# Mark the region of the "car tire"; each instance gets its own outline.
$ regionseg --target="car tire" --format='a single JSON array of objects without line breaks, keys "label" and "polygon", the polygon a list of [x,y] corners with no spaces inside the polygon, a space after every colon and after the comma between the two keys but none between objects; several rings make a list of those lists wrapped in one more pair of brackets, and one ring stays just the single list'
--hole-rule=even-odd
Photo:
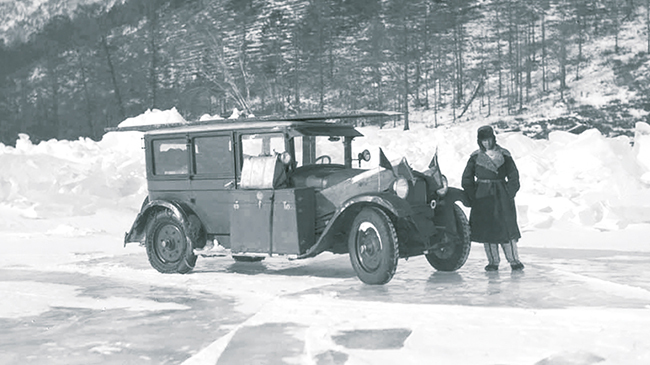
[{"label": "car tire", "polygon": [[360,280],[366,284],[377,285],[385,284],[391,280],[396,270],[399,255],[398,238],[392,221],[381,209],[373,207],[365,207],[357,215],[352,224],[348,239],[348,247],[351,263]]},{"label": "car tire", "polygon": [[464,265],[468,257],[471,247],[469,223],[466,216],[462,210],[458,205],[454,204],[454,215],[457,231],[460,234],[456,241],[442,247],[446,251],[435,250],[424,255],[430,265],[439,271],[456,271]]},{"label": "car tire", "polygon": [[148,257],[151,266],[161,273],[178,273],[185,274],[193,269],[197,259],[193,252],[191,239],[189,239],[183,224],[170,210],[165,209],[156,213],[148,224],[145,244]]}]

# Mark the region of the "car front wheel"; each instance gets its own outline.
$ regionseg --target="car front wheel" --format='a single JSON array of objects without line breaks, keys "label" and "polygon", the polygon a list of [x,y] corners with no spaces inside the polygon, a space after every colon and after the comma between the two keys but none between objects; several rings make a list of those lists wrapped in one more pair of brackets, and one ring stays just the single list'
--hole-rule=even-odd
[{"label": "car front wheel", "polygon": [[434,249],[429,251],[425,256],[431,266],[440,271],[455,271],[464,265],[468,257],[471,247],[469,223],[464,213],[460,207],[454,204],[454,215],[458,236],[446,242],[437,244]]},{"label": "car front wheel", "polygon": [[155,214],[147,227],[146,240],[146,248],[149,261],[152,266],[158,271],[162,273],[187,273],[193,269],[197,258],[193,252],[192,245],[187,236],[182,222],[174,216],[172,212],[168,210],[164,210]]},{"label": "car front wheel", "polygon": [[379,285],[389,282],[392,278],[396,270],[399,252],[397,235],[393,224],[389,217],[382,210],[372,207],[366,207],[359,212],[352,225],[348,240],[348,246],[351,263],[360,280],[367,284]]}]

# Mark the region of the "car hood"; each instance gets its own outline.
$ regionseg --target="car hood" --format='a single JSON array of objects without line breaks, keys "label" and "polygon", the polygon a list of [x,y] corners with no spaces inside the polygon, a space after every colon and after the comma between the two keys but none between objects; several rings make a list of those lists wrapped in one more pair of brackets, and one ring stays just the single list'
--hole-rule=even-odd
[{"label": "car hood", "polygon": [[351,169],[341,165],[330,164],[332,165],[311,165],[298,168],[291,175],[292,180],[295,187],[311,187],[317,190],[322,190],[340,183],[341,182],[367,171],[363,169]]}]

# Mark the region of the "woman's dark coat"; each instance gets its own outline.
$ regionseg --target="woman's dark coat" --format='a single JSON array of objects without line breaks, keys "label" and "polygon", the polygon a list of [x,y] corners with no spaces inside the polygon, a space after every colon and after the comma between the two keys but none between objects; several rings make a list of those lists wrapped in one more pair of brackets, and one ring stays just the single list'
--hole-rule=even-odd
[{"label": "woman's dark coat", "polygon": [[503,163],[499,166],[481,149],[471,154],[462,176],[462,186],[466,193],[471,204],[470,223],[472,241],[482,243],[507,243],[511,240],[521,238],[517,222],[514,198],[520,187],[518,171],[510,152],[497,145],[495,149],[503,155]]}]

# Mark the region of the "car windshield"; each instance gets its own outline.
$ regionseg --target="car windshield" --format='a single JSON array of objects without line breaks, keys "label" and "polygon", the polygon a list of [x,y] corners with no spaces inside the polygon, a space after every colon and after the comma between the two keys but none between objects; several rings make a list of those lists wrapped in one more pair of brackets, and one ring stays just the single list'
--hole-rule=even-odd
[{"label": "car windshield", "polygon": [[343,137],[319,136],[310,137],[304,136],[294,137],[294,144],[296,153],[295,156],[298,167],[305,165],[306,156],[310,154],[308,143],[305,142],[307,138],[313,139],[315,146],[313,153],[313,158],[316,163],[335,164],[339,164],[343,165],[345,163]]}]

